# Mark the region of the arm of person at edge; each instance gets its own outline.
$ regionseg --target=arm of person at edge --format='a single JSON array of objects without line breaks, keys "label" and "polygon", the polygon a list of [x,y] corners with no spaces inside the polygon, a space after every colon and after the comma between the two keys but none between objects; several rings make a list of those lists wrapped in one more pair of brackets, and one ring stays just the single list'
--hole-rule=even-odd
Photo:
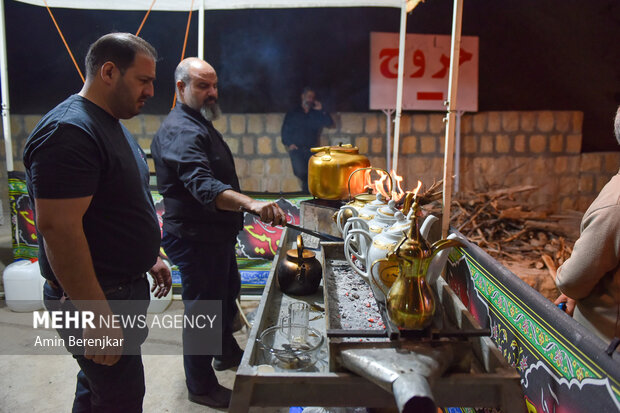
[{"label": "arm of person at edge", "polygon": [[[101,317],[112,317],[112,312],[96,276],[82,222],[83,217],[91,201],[92,196],[86,197],[58,199],[35,199],[35,207],[38,230],[43,237],[46,254],[54,274],[64,290],[79,310],[95,312],[95,321]],[[104,348],[84,346],[84,357],[98,364],[110,366],[118,362],[122,353],[122,346],[108,346]],[[98,328],[92,329],[86,326],[83,331],[83,338],[88,339],[104,338],[117,339],[122,343],[123,333],[121,328],[110,326],[110,328]],[[88,308],[79,305],[81,300],[89,300]]]},{"label": "arm of person at edge", "polygon": [[168,265],[167,266],[159,255],[155,264],[148,272],[153,279],[153,285],[151,291],[156,298],[160,298],[164,297],[171,291],[172,281],[170,269]]},{"label": "arm of person at edge", "polygon": [[556,276],[556,285],[562,293],[554,303],[566,302],[567,307],[566,312],[572,317],[577,300],[588,296],[603,277],[610,271],[617,267],[620,260],[620,206],[615,205],[597,210],[589,214],[582,224],[581,234],[574,246],[571,256],[558,268]]}]

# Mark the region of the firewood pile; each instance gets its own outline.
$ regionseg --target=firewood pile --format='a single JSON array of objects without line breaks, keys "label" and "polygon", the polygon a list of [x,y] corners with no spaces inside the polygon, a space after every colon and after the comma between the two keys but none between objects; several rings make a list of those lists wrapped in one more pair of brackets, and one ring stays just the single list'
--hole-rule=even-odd
[{"label": "firewood pile", "polygon": [[546,211],[532,211],[523,202],[527,195],[538,188],[534,186],[518,186],[480,193],[461,193],[453,200],[451,210],[451,225],[467,237],[469,241],[475,243],[510,270],[550,300],[554,300],[559,294],[555,286],[555,271],[571,254],[574,243],[578,237],[581,213],[552,214]]}]

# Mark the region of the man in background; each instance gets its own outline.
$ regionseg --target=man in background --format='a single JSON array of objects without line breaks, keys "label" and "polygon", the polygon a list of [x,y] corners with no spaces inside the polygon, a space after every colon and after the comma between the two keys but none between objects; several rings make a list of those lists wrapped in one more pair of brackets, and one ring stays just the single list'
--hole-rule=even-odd
[{"label": "man in background", "polygon": [[[40,270],[47,281],[44,287],[45,305],[50,310],[75,311],[75,309],[93,311],[96,321],[118,313],[119,301],[136,300],[130,314],[146,316],[149,298],[149,284],[144,272],[149,271],[155,280],[158,297],[166,295],[171,287],[170,271],[159,258],[160,232],[158,221],[148,186],[148,169],[145,154],[118,119],[128,119],[138,114],[148,98],[152,97],[157,55],[155,49],[144,40],[128,33],[114,33],[103,36],[90,46],[86,59],[86,80],[80,94],[72,95],[45,115],[28,138],[24,153],[28,191],[34,207],[38,236]],[[97,339],[108,338],[122,340],[120,346],[69,348],[80,366],[72,412],[141,412],[145,388],[140,346],[146,337],[147,329],[130,332],[113,326],[109,328],[86,328],[78,331],[84,338]],[[57,329],[67,344],[68,337],[79,333],[74,330]]]},{"label": "man in background", "polygon": [[316,95],[313,89],[305,87],[301,95],[301,105],[295,107],[287,113],[283,122],[281,134],[282,143],[286,148],[289,153],[293,170],[295,176],[300,179],[302,187],[302,192],[308,193],[308,164],[309,160],[312,155],[310,148],[319,146],[319,140],[321,132],[324,127],[330,128],[334,126],[334,122],[331,116],[324,110],[320,101],[316,100]]},{"label": "man in background", "polygon": [[[598,337],[608,343],[615,337],[620,338],[620,172],[607,183],[585,213],[581,222],[581,234],[575,244],[570,258],[557,269],[556,284],[562,294],[555,303],[567,302],[567,312],[583,325],[596,333]],[[620,106],[616,113],[614,125],[616,139],[620,145]]]},{"label": "man in background", "polygon": [[[235,302],[240,292],[240,278],[236,261],[235,247],[237,234],[242,228],[244,210],[259,215],[262,221],[275,225],[285,225],[287,215],[275,203],[255,200],[241,193],[231,150],[211,122],[219,116],[217,75],[213,67],[199,58],[187,58],[178,65],[174,74],[178,100],[176,106],[165,119],[153,139],[151,151],[155,164],[159,192],[164,197],[163,235],[162,244],[166,253],[180,269],[183,289],[182,293],[186,314],[194,311],[193,307],[203,300],[217,300],[222,302],[222,355],[214,357],[210,355],[184,355],[184,364],[189,401],[223,409],[229,405],[231,391],[219,384],[213,369],[222,370],[238,366],[243,353],[233,335],[232,324],[237,311]],[[184,343],[188,341],[184,330]]]}]

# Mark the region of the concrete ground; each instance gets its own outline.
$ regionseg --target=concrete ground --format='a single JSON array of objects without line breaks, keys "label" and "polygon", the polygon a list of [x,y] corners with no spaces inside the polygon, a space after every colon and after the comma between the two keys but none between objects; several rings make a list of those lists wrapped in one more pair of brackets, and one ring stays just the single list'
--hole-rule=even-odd
[{"label": "concrete ground", "polygon": [[[0,413],[42,412],[51,413],[70,412],[74,394],[78,365],[68,353],[63,355],[0,355]],[[188,401],[181,354],[175,355],[143,355],[147,390],[143,406],[145,412],[181,412],[185,413],[217,411]],[[15,313],[6,306],[3,293],[0,293],[0,340],[8,339],[26,342],[32,340],[32,313]],[[0,274],[12,260],[11,240],[8,225],[0,225]],[[152,339],[169,354],[180,353],[180,337],[163,337],[155,335]],[[234,369],[216,373],[221,384],[232,389],[235,378]],[[243,349],[247,341],[248,329],[245,327],[234,335]],[[164,314],[182,313],[182,302],[174,301]],[[288,409],[268,409],[252,408],[252,412],[263,413],[288,412]],[[244,312],[252,311],[259,301],[243,301]]]},{"label": "concrete ground", "polygon": [[[36,412],[70,412],[75,388],[75,377],[79,369],[72,357],[68,355],[0,355],[0,413]],[[181,355],[143,355],[147,390],[143,405],[145,412],[194,412],[217,411],[188,401]],[[5,339],[30,341],[32,336],[32,313],[13,313],[1,300],[0,315],[0,332]],[[169,345],[168,352],[173,353],[180,349],[180,337],[169,339],[158,337],[153,337],[159,347]],[[235,377],[234,369],[216,373],[221,384],[232,389]],[[234,333],[240,345],[244,348],[247,341],[247,328]],[[181,302],[174,302],[165,313],[182,313]],[[276,412],[283,409],[256,409],[257,412]]]}]

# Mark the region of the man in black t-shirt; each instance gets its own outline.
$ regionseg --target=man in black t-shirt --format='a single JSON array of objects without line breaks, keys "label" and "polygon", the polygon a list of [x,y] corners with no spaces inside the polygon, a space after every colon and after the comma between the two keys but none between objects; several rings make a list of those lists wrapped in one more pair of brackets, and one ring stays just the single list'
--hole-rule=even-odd
[{"label": "man in black t-shirt", "polygon": [[[187,58],[180,63],[175,72],[178,102],[156,133],[151,146],[151,152],[155,165],[159,192],[164,198],[163,234],[162,243],[166,253],[180,269],[186,314],[191,314],[201,300],[216,300],[222,302],[222,355],[214,357],[199,351],[184,355],[184,364],[189,401],[220,409],[229,405],[231,391],[220,385],[212,368],[224,370],[238,365],[243,353],[232,334],[232,321],[237,311],[235,302],[240,290],[240,278],[236,262],[235,245],[237,234],[242,228],[244,210],[254,213],[263,221],[277,226],[286,223],[286,215],[275,202],[266,202],[255,200],[241,193],[232,154],[220,133],[214,127],[212,122],[219,114],[216,72],[211,65],[197,58]],[[185,349],[190,343],[185,329],[183,339]]]},{"label": "man in black t-shirt", "polygon": [[300,179],[302,187],[302,192],[308,193],[308,166],[309,160],[312,155],[310,148],[318,146],[321,132],[324,127],[330,128],[334,126],[333,120],[330,114],[323,110],[323,106],[316,98],[313,88],[305,87],[301,95],[301,105],[297,106],[286,114],[282,127],[281,136],[282,142],[289,153],[293,170],[295,176]]},{"label": "man in black t-shirt", "polygon": [[[144,303],[127,311],[133,315],[145,315],[149,297],[147,271],[154,277],[158,297],[168,294],[171,286],[170,271],[158,256],[160,241],[160,229],[148,187],[148,169],[143,151],[118,120],[136,116],[153,92],[156,52],[146,41],[127,33],[116,33],[103,36],[90,46],[86,59],[86,81],[81,91],[65,100],[43,117],[28,139],[24,152],[27,186],[34,207],[38,236],[41,274],[48,280],[44,287],[45,305],[50,310],[74,311],[75,309],[93,311],[96,320],[109,319],[120,311],[118,302],[134,301]],[[78,375],[73,412],[141,412],[145,388],[140,346],[146,337],[147,330],[131,333],[118,327],[90,328],[86,326],[83,330],[57,329],[67,346],[68,337],[110,340],[105,342],[123,344],[101,347],[66,348],[72,351],[81,369]]]}]

